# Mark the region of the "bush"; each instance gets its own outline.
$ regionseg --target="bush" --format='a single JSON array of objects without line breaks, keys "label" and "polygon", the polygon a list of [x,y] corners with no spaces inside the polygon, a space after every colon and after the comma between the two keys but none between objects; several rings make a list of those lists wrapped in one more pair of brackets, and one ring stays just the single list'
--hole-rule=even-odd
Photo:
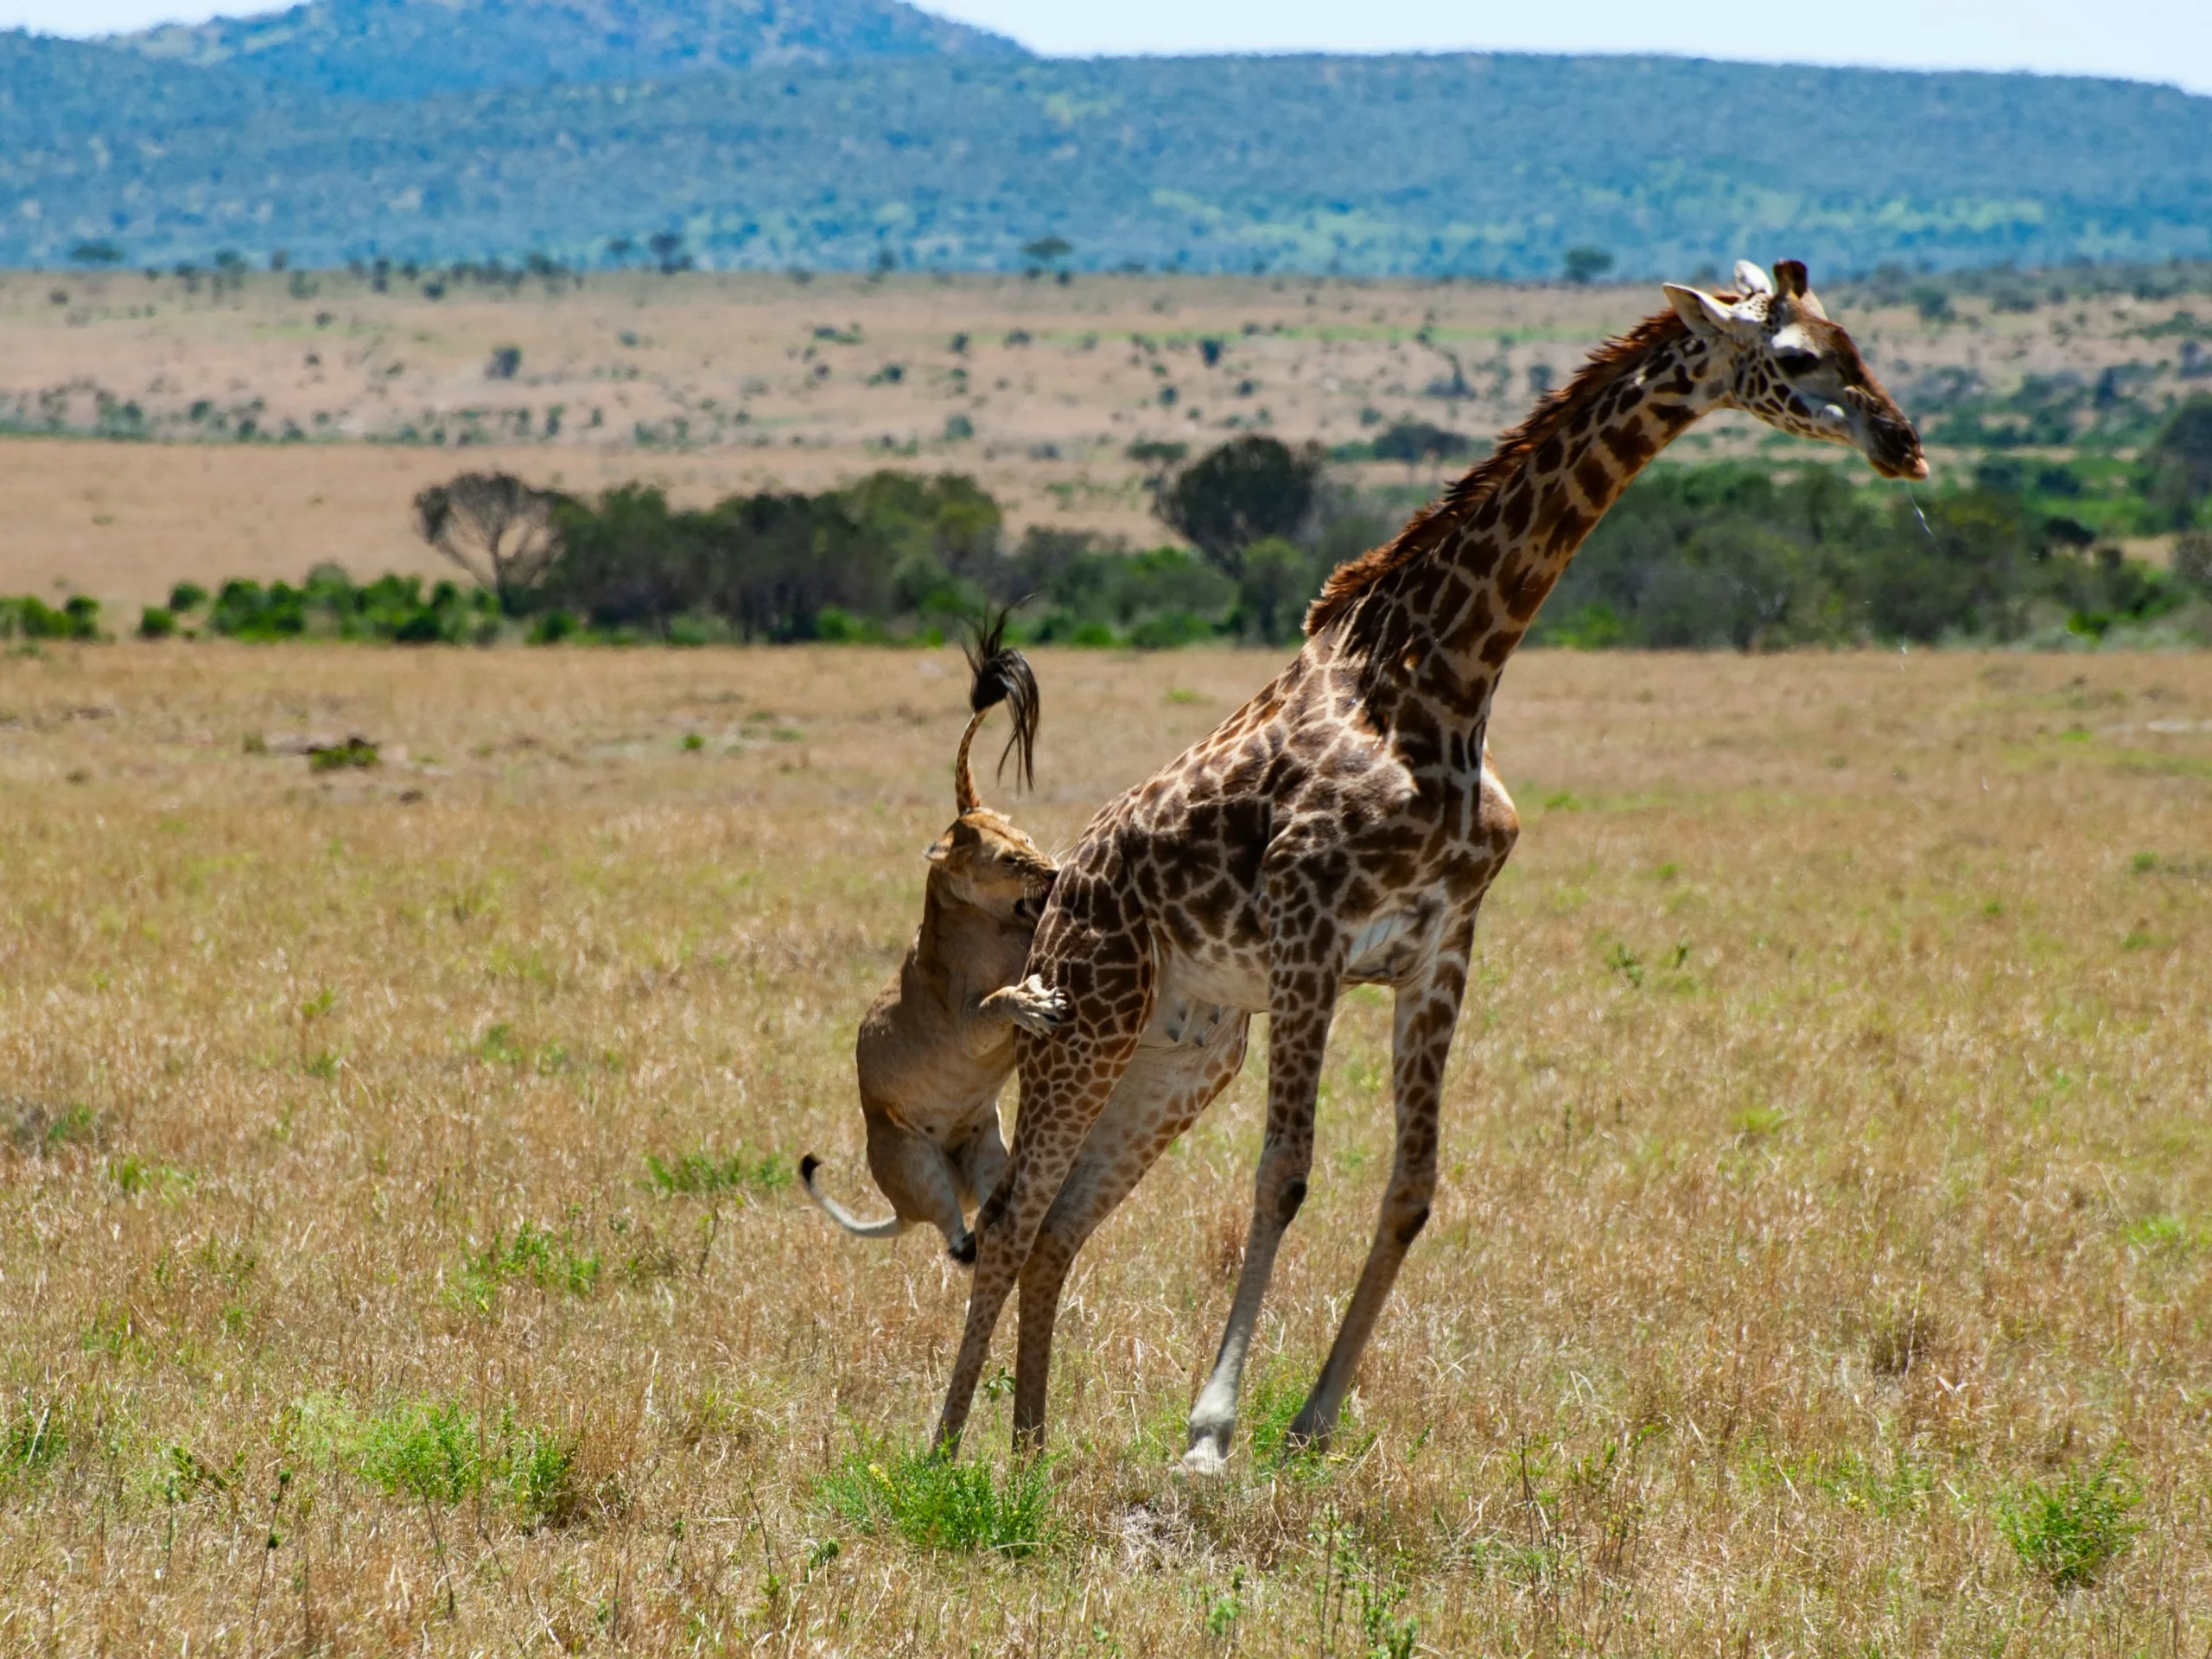
[{"label": "bush", "polygon": [[364,587],[355,587],[341,569],[327,565],[316,568],[300,588],[279,581],[265,588],[257,582],[236,579],[224,583],[208,607],[207,630],[220,637],[259,643],[308,637],[414,644],[485,643],[497,636],[501,612],[496,596],[481,588],[465,588],[442,580],[425,596],[420,577],[387,575]]},{"label": "bush", "polygon": [[73,595],[57,610],[33,594],[16,598],[0,597],[0,639],[21,638],[29,641],[98,640],[103,637],[99,626],[100,602],[86,595]]},{"label": "bush", "polygon": [[140,638],[149,640],[169,639],[177,632],[177,622],[175,613],[166,607],[149,606],[143,608],[137,632]]},{"label": "bush", "polygon": [[1475,441],[1465,435],[1426,422],[1414,421],[1395,423],[1372,441],[1368,451],[1375,460],[1402,461],[1410,466],[1423,462],[1466,458],[1475,453]]}]

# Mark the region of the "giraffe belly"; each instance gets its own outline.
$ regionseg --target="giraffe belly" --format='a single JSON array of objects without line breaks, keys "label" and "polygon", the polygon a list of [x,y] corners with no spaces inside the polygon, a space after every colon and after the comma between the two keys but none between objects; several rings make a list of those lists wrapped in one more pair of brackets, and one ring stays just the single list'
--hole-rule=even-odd
[{"label": "giraffe belly", "polygon": [[[1255,954],[1249,958],[1241,953],[1224,952],[1201,957],[1175,954],[1164,962],[1152,1020],[1147,1036],[1174,1027],[1187,1031],[1192,1024],[1192,1008],[1265,1013],[1268,1008],[1268,976],[1264,958]],[[1171,1040],[1185,1041],[1188,1037],[1179,1036]]]},{"label": "giraffe belly", "polygon": [[1363,925],[1355,935],[1347,957],[1345,982],[1392,983],[1407,979],[1428,961],[1434,950],[1448,907],[1441,893],[1410,894]]}]

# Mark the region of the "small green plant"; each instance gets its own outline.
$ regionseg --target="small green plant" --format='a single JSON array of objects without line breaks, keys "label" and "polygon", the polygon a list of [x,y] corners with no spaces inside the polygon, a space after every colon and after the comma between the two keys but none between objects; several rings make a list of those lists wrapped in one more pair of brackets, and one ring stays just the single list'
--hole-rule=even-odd
[{"label": "small green plant", "polygon": [[1786,1115],[1780,1109],[1770,1107],[1753,1107],[1738,1115],[1731,1125],[1738,1137],[1748,1141],[1764,1140],[1779,1131],[1786,1122]]},{"label": "small green plant", "polygon": [[1040,1459],[1018,1464],[1001,1474],[982,1463],[962,1464],[926,1451],[898,1452],[880,1446],[850,1453],[840,1471],[818,1483],[817,1495],[840,1517],[870,1530],[886,1525],[918,1548],[966,1553],[982,1550],[1019,1559],[1038,1550],[1046,1540],[1051,1493],[1047,1471]]},{"label": "small green plant", "polygon": [[705,748],[705,740],[703,735],[695,731],[686,733],[681,740],[680,747],[684,753],[695,753]]},{"label": "small green plant", "polygon": [[67,1450],[67,1436],[63,1415],[54,1401],[35,1402],[26,1397],[16,1402],[12,1410],[0,1419],[0,1480],[32,1477],[49,1468]]},{"label": "small green plant", "polygon": [[63,1147],[91,1145],[97,1141],[99,1128],[98,1120],[91,1109],[81,1102],[71,1102],[60,1108],[46,1120],[41,1138],[45,1149],[51,1151]]},{"label": "small green plant", "polygon": [[549,1431],[533,1428],[514,1433],[509,1424],[510,1436],[505,1449],[506,1485],[518,1520],[526,1531],[562,1526],[578,1516],[584,1506],[574,1441]]},{"label": "small green plant", "polygon": [[526,1282],[549,1293],[585,1297],[597,1290],[604,1268],[599,1253],[583,1248],[570,1232],[543,1230],[525,1219],[510,1239],[502,1231],[466,1258],[457,1278],[461,1296],[481,1310],[489,1310],[503,1285]]},{"label": "small green plant", "polygon": [[2117,1453],[2088,1468],[2075,1470],[2052,1485],[2031,1480],[1999,1498],[1998,1525],[2024,1564],[2061,1593],[2094,1583],[2113,1560],[2126,1551],[2140,1526],[2128,1517],[2141,1495],[2117,1467]]},{"label": "small green plant", "polygon": [[758,1158],[749,1157],[742,1147],[724,1158],[707,1151],[688,1151],[666,1157],[649,1153],[645,1160],[650,1182],[662,1196],[711,1196],[727,1193],[769,1193],[788,1187],[792,1179],[792,1166],[781,1153],[771,1152]]},{"label": "small green plant", "polygon": [[137,632],[140,638],[149,641],[172,638],[177,631],[177,621],[174,612],[164,607],[148,606],[143,607]]},{"label": "small green plant", "polygon": [[476,1054],[488,1064],[519,1066],[525,1058],[524,1049],[516,1039],[512,1024],[502,1022],[493,1026],[486,1031],[475,1046]]},{"label": "small green plant", "polygon": [[1615,942],[1605,957],[1605,965],[1620,976],[1633,988],[1640,989],[1643,982],[1645,969],[1642,958],[1624,943]]},{"label": "small green plant", "polygon": [[1240,1567],[1233,1569],[1228,1591],[1212,1598],[1207,1606],[1204,1624],[1206,1635],[1214,1641],[1225,1643],[1233,1637],[1236,1623],[1243,1611],[1242,1594],[1244,1583],[1243,1569]]},{"label": "small green plant", "polygon": [[108,1171],[118,1190],[126,1196],[135,1196],[142,1192],[161,1195],[190,1185],[193,1179],[189,1173],[155,1158],[143,1158],[136,1153],[126,1153],[111,1161]]}]

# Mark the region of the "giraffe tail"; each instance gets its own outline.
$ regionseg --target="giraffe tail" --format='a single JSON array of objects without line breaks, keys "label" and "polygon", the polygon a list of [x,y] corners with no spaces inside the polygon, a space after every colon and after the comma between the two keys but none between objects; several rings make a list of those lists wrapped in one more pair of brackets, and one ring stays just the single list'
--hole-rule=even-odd
[{"label": "giraffe tail", "polygon": [[1033,750],[1040,713],[1039,693],[1033,669],[1021,652],[1003,644],[1008,613],[1003,608],[988,621],[964,650],[971,674],[969,702],[972,717],[962,736],[956,761],[956,804],[963,814],[980,805],[969,756],[972,741],[989,709],[1004,702],[1012,718],[1013,730],[998,763],[1001,775],[1009,758],[1014,760],[1017,783],[1025,788],[1033,785]]},{"label": "giraffe tail", "polygon": [[816,1176],[821,1166],[821,1160],[810,1153],[802,1158],[799,1168],[800,1179],[809,1197],[836,1224],[854,1236],[865,1238],[886,1238],[897,1236],[906,1231],[906,1224],[896,1214],[879,1222],[862,1222],[816,1185]]}]

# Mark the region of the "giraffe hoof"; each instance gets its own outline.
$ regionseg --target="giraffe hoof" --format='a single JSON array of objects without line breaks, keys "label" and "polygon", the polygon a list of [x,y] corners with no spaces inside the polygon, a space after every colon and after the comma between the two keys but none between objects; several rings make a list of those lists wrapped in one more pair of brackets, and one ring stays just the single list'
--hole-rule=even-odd
[{"label": "giraffe hoof", "polygon": [[1184,1455],[1179,1463],[1179,1471],[1187,1476],[1209,1478],[1220,1477],[1227,1471],[1226,1447],[1210,1438],[1202,1438],[1194,1441]]}]

